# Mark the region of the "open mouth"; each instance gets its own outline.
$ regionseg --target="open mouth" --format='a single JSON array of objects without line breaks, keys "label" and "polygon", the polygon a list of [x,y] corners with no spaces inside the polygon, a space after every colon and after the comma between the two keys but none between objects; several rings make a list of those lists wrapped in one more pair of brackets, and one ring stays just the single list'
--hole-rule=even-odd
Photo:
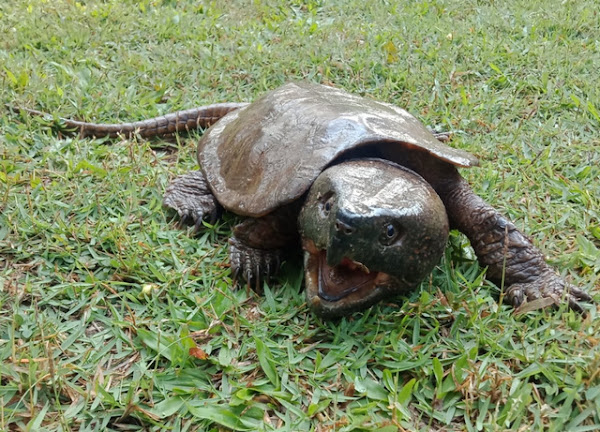
[{"label": "open mouth", "polygon": [[361,309],[379,300],[395,281],[388,273],[374,271],[361,263],[346,257],[342,259],[340,263],[334,266],[328,265],[326,257],[327,251],[316,247],[313,241],[309,239],[303,239],[303,248],[305,252],[305,264],[307,297],[312,308],[319,313],[331,316],[340,315],[349,311]]},{"label": "open mouth", "polygon": [[318,294],[322,299],[332,302],[338,301],[354,293],[367,291],[374,288],[374,282],[379,273],[370,271],[365,265],[345,257],[338,265],[332,267],[327,264],[326,255],[326,251],[318,251]]}]

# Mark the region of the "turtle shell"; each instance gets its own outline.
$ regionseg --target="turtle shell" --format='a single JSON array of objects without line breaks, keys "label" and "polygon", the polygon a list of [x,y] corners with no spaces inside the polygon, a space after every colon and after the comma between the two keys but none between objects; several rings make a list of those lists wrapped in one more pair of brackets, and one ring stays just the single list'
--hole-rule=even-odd
[{"label": "turtle shell", "polygon": [[400,146],[404,148],[424,150],[435,157],[455,165],[465,167],[477,165],[478,159],[464,151],[450,147],[438,141],[423,124],[406,111],[390,104],[374,101],[335,88],[304,82],[287,84],[266,94],[251,104],[223,117],[205,133],[198,146],[198,161],[216,198],[226,209],[241,215],[259,217],[300,197],[309,187],[326,166],[345,152],[363,145],[384,142],[386,146]]}]

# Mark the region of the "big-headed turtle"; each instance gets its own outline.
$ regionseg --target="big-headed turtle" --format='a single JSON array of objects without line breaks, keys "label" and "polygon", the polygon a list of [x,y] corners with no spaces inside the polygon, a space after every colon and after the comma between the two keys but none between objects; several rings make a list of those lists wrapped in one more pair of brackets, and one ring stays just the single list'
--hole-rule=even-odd
[{"label": "big-headed turtle", "polygon": [[556,304],[564,300],[574,309],[581,310],[580,300],[591,301],[588,294],[566,283],[548,266],[539,250],[509,221],[475,194],[455,167],[472,167],[479,161],[470,154],[443,144],[413,116],[398,107],[353,95],[339,89],[307,83],[290,83],[266,94],[251,104],[217,104],[140,122],[118,125],[101,125],[65,120],[66,125],[78,128],[82,134],[98,136],[137,132],[144,136],[173,132],[185,128],[204,127],[220,118],[203,136],[198,147],[198,159],[201,169],[178,177],[167,188],[163,203],[200,227],[204,219],[215,220],[221,207],[246,218],[233,231],[229,242],[232,273],[257,287],[275,271],[286,251],[301,246],[304,254],[306,294],[309,306],[321,316],[337,316],[366,307],[384,298],[414,289],[439,261],[446,244],[449,228],[455,228],[466,234],[489,278],[496,283],[504,283],[506,301],[517,307],[526,300],[549,298]]}]

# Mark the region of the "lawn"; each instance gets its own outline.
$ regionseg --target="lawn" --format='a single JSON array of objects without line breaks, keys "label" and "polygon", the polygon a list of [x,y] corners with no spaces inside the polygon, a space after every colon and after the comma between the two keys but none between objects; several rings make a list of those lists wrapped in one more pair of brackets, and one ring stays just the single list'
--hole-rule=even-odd
[{"label": "lawn", "polygon": [[451,144],[480,156],[482,167],[462,171],[476,191],[524,230],[565,278],[595,296],[584,317],[564,307],[516,315],[511,307],[498,303],[500,289],[487,281],[464,236],[453,231],[443,260],[418,291],[333,322],[314,317],[304,302],[300,262],[285,263],[277,280],[260,296],[244,289],[234,290],[227,262],[227,236],[236,217],[229,215],[195,237],[160,205],[166,184],[176,175],[194,168],[198,131],[166,139],[95,140],[62,135],[49,121],[0,110],[0,430],[54,431],[155,430],[190,431],[253,430],[328,431],[475,431],[488,430],[591,431],[600,429],[600,331],[598,279],[600,272],[600,16],[596,0],[508,2],[450,1],[230,1],[10,0],[0,3],[0,102],[42,110],[54,115],[100,122],[139,120],[180,109],[217,102],[248,101],[290,80],[309,79],[404,107],[428,125],[457,132]]}]

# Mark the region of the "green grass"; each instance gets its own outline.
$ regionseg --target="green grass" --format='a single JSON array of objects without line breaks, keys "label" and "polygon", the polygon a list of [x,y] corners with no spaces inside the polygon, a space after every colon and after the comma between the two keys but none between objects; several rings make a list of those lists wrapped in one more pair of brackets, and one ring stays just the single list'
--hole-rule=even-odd
[{"label": "green grass", "polygon": [[[260,297],[244,290],[232,291],[226,247],[232,216],[193,239],[161,206],[162,193],[171,178],[194,167],[195,134],[169,141],[102,141],[57,137],[44,121],[0,110],[0,430],[289,430],[293,431],[502,430],[592,431],[600,429],[600,322],[597,305],[588,306],[587,319],[567,310],[542,310],[515,317],[511,308],[497,303],[500,290],[486,281],[463,237],[453,233],[445,258],[418,293],[337,321],[321,321],[305,306],[299,263],[286,263],[279,280]],[[600,263],[600,110],[598,16],[596,1],[481,2],[473,1],[372,2],[356,1],[121,1],[11,0],[0,3],[0,101],[98,122],[137,120],[178,109],[222,101],[249,101],[289,80],[303,79],[335,85],[357,93],[404,106],[428,124],[459,131],[452,144],[481,156],[483,167],[463,172],[477,191],[522,227],[568,280],[596,295]]]}]

